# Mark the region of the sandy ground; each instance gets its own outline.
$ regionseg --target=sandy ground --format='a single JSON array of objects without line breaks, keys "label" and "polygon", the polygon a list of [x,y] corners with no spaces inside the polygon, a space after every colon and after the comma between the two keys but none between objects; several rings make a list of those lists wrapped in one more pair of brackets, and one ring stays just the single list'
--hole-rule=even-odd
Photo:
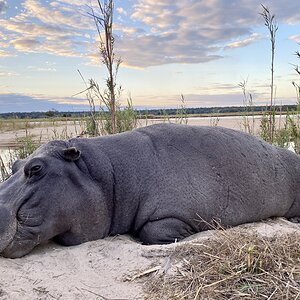
[{"label": "sandy ground", "polygon": [[[83,299],[126,300],[145,299],[145,286],[150,275],[155,277],[155,272],[172,272],[172,263],[171,254],[180,243],[167,245],[144,246],[126,236],[119,236],[95,241],[72,247],[63,247],[53,243],[38,247],[30,254],[20,259],[14,259],[0,258],[0,299],[25,299]],[[252,224],[247,224],[229,230],[240,230],[241,228],[257,232],[265,236],[271,236],[295,231],[300,234],[300,225],[288,222],[283,219],[278,219]],[[207,231],[192,236],[185,243],[205,242],[216,235],[217,231]],[[149,271],[151,274],[145,275],[145,271]]]}]

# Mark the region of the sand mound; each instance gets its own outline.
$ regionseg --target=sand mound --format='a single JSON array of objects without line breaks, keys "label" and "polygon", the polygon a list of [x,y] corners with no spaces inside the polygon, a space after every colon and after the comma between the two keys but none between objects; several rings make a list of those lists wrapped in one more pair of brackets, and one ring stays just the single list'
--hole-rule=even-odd
[{"label": "sand mound", "polygon": [[[150,276],[171,270],[172,261],[171,256],[175,248],[184,243],[190,244],[204,242],[218,234],[214,230],[194,235],[185,242],[168,245],[143,246],[126,236],[122,236],[95,241],[72,247],[63,247],[53,243],[39,247],[30,254],[20,259],[12,259],[0,258],[0,299],[105,299],[124,300],[145,299],[147,292],[145,287]],[[251,232],[256,232],[264,236],[270,236],[295,232],[300,235],[299,225],[288,222],[283,219],[243,225],[229,230],[247,229]]]}]

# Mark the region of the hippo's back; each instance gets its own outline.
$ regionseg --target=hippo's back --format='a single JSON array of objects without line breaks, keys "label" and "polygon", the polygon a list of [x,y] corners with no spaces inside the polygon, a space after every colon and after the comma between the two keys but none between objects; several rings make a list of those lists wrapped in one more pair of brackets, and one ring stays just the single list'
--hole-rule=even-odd
[{"label": "hippo's back", "polygon": [[[263,219],[273,216],[283,216],[290,208],[295,198],[296,189],[294,177],[296,176],[294,172],[299,170],[299,160],[298,156],[286,150],[279,149],[251,135],[222,127],[207,127],[167,124],[161,124],[138,129],[134,132],[148,136],[151,142],[151,149],[155,154],[156,160],[152,163],[159,177],[154,193],[156,199],[160,196],[158,208],[154,214],[156,218],[171,214],[175,215],[179,218],[194,220],[201,218],[205,220],[218,219],[225,225],[234,225]],[[297,167],[291,170],[291,164]]]}]

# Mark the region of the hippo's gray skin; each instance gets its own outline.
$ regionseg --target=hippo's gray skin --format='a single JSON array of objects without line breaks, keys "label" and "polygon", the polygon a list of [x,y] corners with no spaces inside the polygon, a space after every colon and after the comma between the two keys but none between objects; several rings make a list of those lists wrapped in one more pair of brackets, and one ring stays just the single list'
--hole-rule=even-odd
[{"label": "hippo's gray skin", "polygon": [[296,217],[300,216],[299,182],[300,176],[300,160],[297,154],[272,146],[254,137],[244,133],[219,127],[198,127],[169,124],[161,124],[138,129],[131,132],[91,139],[73,139],[69,141],[52,141],[41,147],[25,160],[17,161],[13,167],[13,176],[0,185],[0,253],[6,257],[20,257],[28,253],[37,245],[52,239],[64,245],[73,245],[118,234],[130,233],[145,244],[168,243],[185,238],[190,235],[208,228],[207,224],[216,219],[225,227],[261,220],[273,216]]}]

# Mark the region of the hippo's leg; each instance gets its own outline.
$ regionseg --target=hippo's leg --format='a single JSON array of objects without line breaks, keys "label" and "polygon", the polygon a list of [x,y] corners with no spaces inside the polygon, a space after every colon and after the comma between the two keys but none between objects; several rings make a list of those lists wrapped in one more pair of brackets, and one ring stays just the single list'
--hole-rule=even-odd
[{"label": "hippo's leg", "polygon": [[145,244],[165,244],[174,242],[182,239],[196,233],[191,226],[180,220],[175,218],[166,218],[147,222],[142,228],[139,233],[139,240]]}]

